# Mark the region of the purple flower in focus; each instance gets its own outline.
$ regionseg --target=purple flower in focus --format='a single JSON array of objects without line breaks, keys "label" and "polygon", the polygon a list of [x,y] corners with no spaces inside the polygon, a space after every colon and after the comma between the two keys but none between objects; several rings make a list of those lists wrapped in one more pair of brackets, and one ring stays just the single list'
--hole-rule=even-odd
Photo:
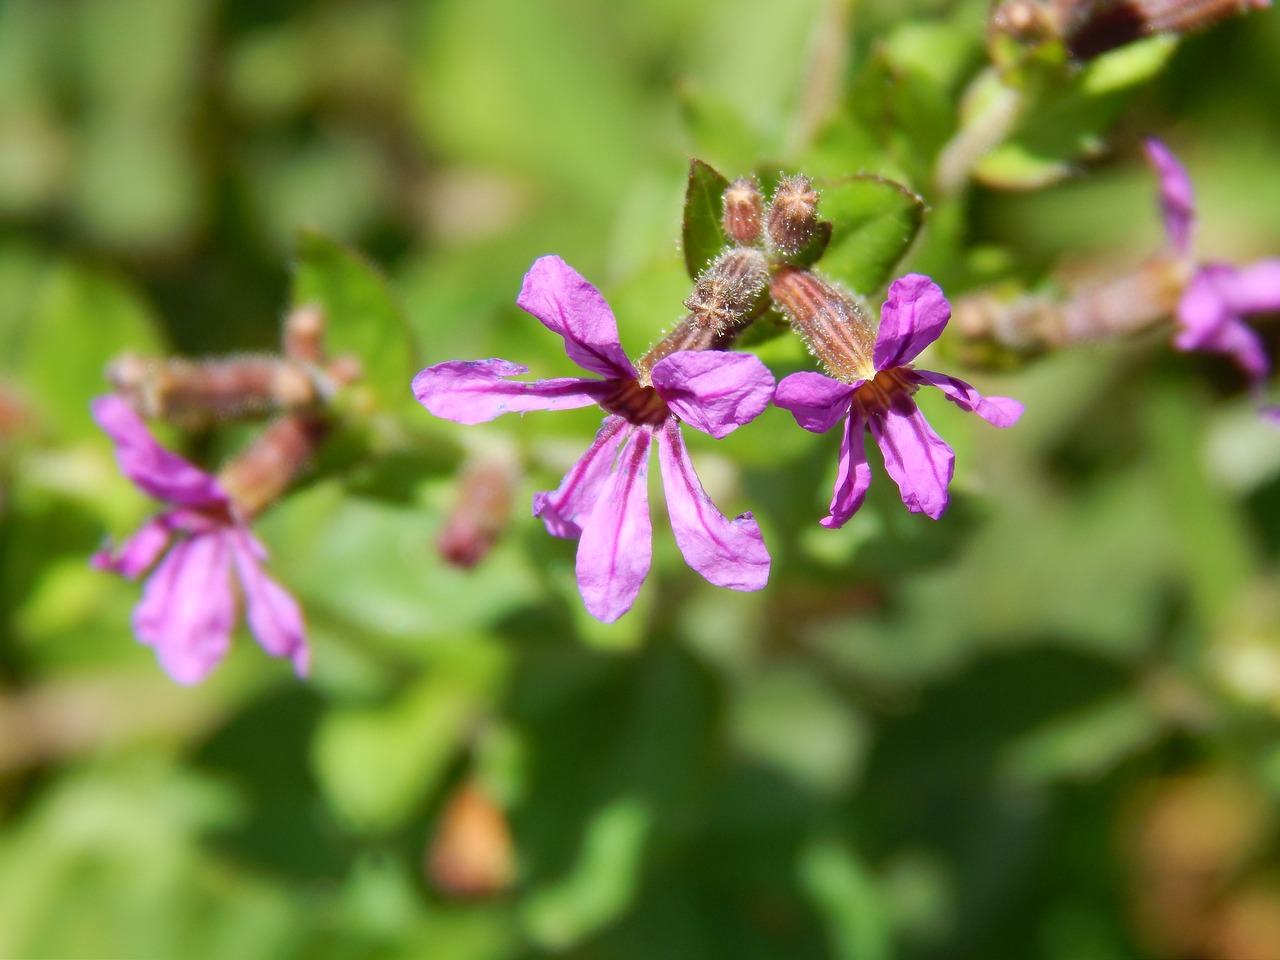
[{"label": "purple flower in focus", "polygon": [[[1183,351],[1198,350],[1228,354],[1246,374],[1255,390],[1260,389],[1270,373],[1270,364],[1259,335],[1241,319],[1246,315],[1280,310],[1280,260],[1272,257],[1241,268],[1221,263],[1197,263],[1176,310],[1179,329],[1174,344]],[[1181,163],[1163,143],[1152,138],[1146,141],[1146,153],[1159,178],[1161,204],[1169,246],[1178,257],[1190,262],[1195,221],[1194,195],[1191,181]]]},{"label": "purple flower in focus", "polygon": [[128,403],[116,395],[96,398],[91,405],[94,418],[113,441],[120,470],[142,491],[173,506],[149,520],[114,553],[105,549],[94,556],[94,565],[135,579],[150,571],[132,621],[138,638],[155,649],[163,669],[179,683],[194,684],[204,679],[228,651],[238,603],[231,573],[236,573],[250,628],[264,649],[273,656],[289,658],[300,677],[309,671],[309,656],[300,608],[294,598],[260,569],[267,551],[237,517],[236,507],[216,478],[160,446]]},{"label": "purple flower in focus", "polygon": [[872,478],[864,447],[864,431],[868,429],[883,453],[886,470],[897,484],[908,509],[938,519],[949,505],[948,485],[953,476],[954,452],[933,430],[912,398],[921,385],[938,387],[950,401],[1001,428],[1015,424],[1024,409],[1021,403],[1004,397],[983,398],[971,385],[946,375],[914,369],[910,362],[940,335],[950,317],[950,307],[940,288],[928,277],[914,273],[892,282],[885,302],[870,364],[847,383],[815,372],[795,372],[778,383],[774,404],[791,411],[802,428],[823,433],[844,419],[844,431],[838,474],[829,515],[820,522],[833,529],[843,526],[861,506]]},{"label": "purple flower in focus", "polygon": [[565,378],[530,382],[509,379],[529,372],[527,367],[501,359],[447,362],[424,369],[413,380],[414,395],[434,415],[463,424],[486,422],[508,412],[578,408],[598,403],[608,414],[595,440],[554,491],[537,493],[532,509],[553,536],[580,539],[576,562],[577,581],[588,612],[604,622],[613,622],[631,608],[650,566],[652,549],[647,483],[650,448],[656,443],[671,524],[677,543],[689,565],[711,583],[737,590],[757,590],[767,583],[770,562],[759,527],[749,512],[730,522],[711,502],[691,464],[680,429],[681,421],[719,439],[763,412],[773,393],[774,377],[755,356],[714,350],[678,351],[654,363],[647,376],[638,371],[621,349],[615,317],[601,294],[558,256],[537,259],[526,276],[517,303],[564,340],[567,354],[579,367],[601,378]]}]

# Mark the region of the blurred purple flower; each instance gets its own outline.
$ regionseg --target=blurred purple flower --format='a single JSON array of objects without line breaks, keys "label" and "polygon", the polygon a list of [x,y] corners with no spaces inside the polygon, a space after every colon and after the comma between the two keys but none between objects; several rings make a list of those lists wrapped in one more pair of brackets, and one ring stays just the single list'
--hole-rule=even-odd
[{"label": "blurred purple flower", "polygon": [[94,565],[135,579],[151,570],[132,620],[140,641],[154,647],[163,669],[178,683],[193,684],[202,681],[227,653],[236,616],[237,598],[232,582],[233,568],[238,578],[249,626],[268,654],[291,659],[297,675],[306,676],[310,665],[300,608],[294,598],[260,569],[267,551],[236,516],[236,507],[216,478],[160,446],[128,403],[116,395],[97,397],[92,404],[93,417],[114,442],[117,460],[124,475],[146,494],[172,504],[171,508],[149,520],[115,552],[105,549],[94,556]]},{"label": "blurred purple flower", "polygon": [[[1249,378],[1254,391],[1260,390],[1270,374],[1270,363],[1259,335],[1241,319],[1249,314],[1280,311],[1280,260],[1272,257],[1241,268],[1221,263],[1197,263],[1178,303],[1176,346],[1183,351],[1206,351],[1228,354]],[[1157,139],[1146,140],[1146,153],[1159,178],[1160,200],[1169,245],[1178,257],[1191,262],[1195,218],[1194,194],[1189,175],[1171,151]]]},{"label": "blurred purple flower", "polygon": [[814,372],[795,372],[778,383],[774,404],[792,412],[801,427],[814,432],[825,432],[844,419],[844,436],[830,514],[820,522],[831,529],[843,526],[861,506],[872,478],[864,447],[864,430],[869,430],[883,454],[886,469],[897,484],[908,509],[938,519],[949,505],[948,487],[954,471],[954,451],[935,433],[911,397],[922,384],[938,387],[950,401],[1001,428],[1014,424],[1023,412],[1022,403],[1003,397],[985,398],[967,383],[942,374],[915,370],[910,362],[940,335],[950,317],[950,307],[940,288],[928,277],[916,273],[893,281],[883,308],[872,359],[874,369],[866,378],[845,382]]},{"label": "blurred purple flower", "polygon": [[603,378],[566,378],[528,382],[508,379],[529,372],[526,366],[499,359],[445,362],[422,370],[413,380],[414,395],[434,415],[463,424],[486,422],[504,413],[576,408],[598,404],[609,413],[594,441],[555,489],[534,496],[533,510],[554,537],[580,537],[576,563],[577,580],[587,610],[602,622],[613,622],[631,608],[650,567],[652,549],[647,487],[649,454],[655,438],[674,538],[689,565],[712,584],[738,590],[758,590],[767,583],[770,561],[759,527],[749,512],[731,521],[721,514],[705,492],[689,458],[680,429],[681,421],[719,439],[765,410],[775,388],[772,373],[753,355],[712,350],[675,352],[656,362],[645,378],[623,353],[613,313],[601,294],[558,256],[537,259],[525,278],[517,304],[563,338],[568,356],[580,367]]}]

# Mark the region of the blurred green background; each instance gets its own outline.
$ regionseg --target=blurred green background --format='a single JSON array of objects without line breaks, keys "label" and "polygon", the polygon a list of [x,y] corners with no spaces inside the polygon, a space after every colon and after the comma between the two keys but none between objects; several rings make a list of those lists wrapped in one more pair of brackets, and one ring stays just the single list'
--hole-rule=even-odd
[{"label": "blurred green background", "polygon": [[[1173,353],[1167,329],[1122,343],[1091,344],[993,372],[959,367],[960,346],[944,340],[932,364],[1027,405],[1016,428],[998,432],[929,395],[920,404],[958,453],[951,511],[938,523],[906,513],[875,455],[869,503],[843,531],[819,528],[834,476],[837,436],[809,436],[776,409],[722,442],[689,437],[697,468],[723,512],[755,511],[775,561],[770,585],[755,595],[710,588],[682,564],[655,498],[655,567],[633,612],[609,628],[583,613],[573,578],[574,542],[552,540],[526,510],[532,491],[552,488],[594,433],[599,411],[525,416],[470,429],[432,420],[408,395],[416,367],[455,358],[507,356],[548,377],[571,372],[557,340],[513,306],[523,273],[538,255],[557,252],[607,294],[633,357],[678,319],[689,287],[678,248],[684,183],[691,155],[734,177],[752,170],[886,173],[922,193],[933,209],[900,271],[928,268],[954,296],[994,280],[1035,284],[1059,264],[1104,275],[1138,263],[1161,243],[1153,178],[1140,157],[1141,137],[1162,135],[1185,160],[1199,189],[1202,256],[1240,263],[1280,253],[1280,11],[1235,19],[1169,47],[1140,81],[1101,93],[1028,149],[1057,172],[1044,189],[936,191],[928,172],[958,127],[962,94],[985,67],[986,3],[918,0],[254,0],[1,0],[0,37],[0,957],[366,958],[1079,958],[1280,958],[1280,578],[1280,433],[1262,423],[1227,360]],[[408,323],[413,348],[363,362],[404,376],[378,382],[380,406],[255,528],[272,551],[271,573],[302,600],[315,653],[314,678],[301,684],[242,633],[231,656],[203,687],[178,689],[128,629],[139,587],[88,568],[103,536],[129,533],[152,508],[121,477],[86,408],[115,354],[222,354],[273,348],[288,304],[307,289],[300,271],[347,271],[362,297]],[[521,464],[510,529],[481,566],[458,571],[435,550],[462,462],[479,456]],[[230,429],[165,438],[212,464],[247,435]],[[783,337],[760,347],[777,375],[809,366],[802,347]],[[326,244],[322,235],[363,253],[389,280]]]}]

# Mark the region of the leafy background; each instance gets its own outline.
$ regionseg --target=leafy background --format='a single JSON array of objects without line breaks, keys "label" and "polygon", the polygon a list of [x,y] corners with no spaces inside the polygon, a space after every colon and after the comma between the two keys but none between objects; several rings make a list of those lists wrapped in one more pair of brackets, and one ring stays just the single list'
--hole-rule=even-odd
[{"label": "leafy background", "polygon": [[[548,376],[569,371],[557,342],[513,306],[523,272],[538,255],[556,251],[607,293],[633,355],[677,319],[689,286],[677,240],[690,155],[732,177],[751,170],[894,176],[925,197],[925,229],[897,270],[929,269],[954,297],[992,282],[1034,286],[1059,267],[1104,273],[1139,263],[1161,240],[1141,137],[1164,136],[1187,162],[1199,190],[1203,255],[1241,263],[1280,251],[1280,12],[1262,11],[1176,43],[1145,44],[1081,70],[1026,66],[1027,118],[949,190],[934,186],[934,163],[959,130],[981,125],[988,61],[984,2],[660,0],[621,4],[575,0],[6,0],[0,7],[0,564],[0,955],[18,957],[582,957],[1090,958],[1279,956],[1280,435],[1259,422],[1228,362],[1171,352],[1166,331],[975,371],[956,339],[939,344],[937,363],[1028,406],[1016,429],[998,432],[926,395],[921,404],[958,453],[952,509],[939,524],[905,512],[882,472],[863,511],[841,532],[818,528],[834,472],[835,437],[813,438],[776,410],[721,443],[689,438],[700,472],[725,512],[754,509],[775,559],[772,583],[757,595],[716,591],[687,570],[662,523],[655,524],[655,568],[634,611],[612,628],[591,622],[575,594],[572,542],[550,540],[523,505],[554,482],[594,432],[596,413],[534,415],[473,429],[430,420],[407,393],[417,366],[454,358],[509,356]],[[320,298],[329,309],[332,344],[358,353],[368,375],[338,449],[258,524],[277,577],[303,601],[315,650],[315,677],[301,685],[245,637],[205,686],[177,689],[129,634],[136,586],[88,569],[88,554],[147,515],[86,413],[118,352],[220,354],[272,348],[288,304]],[[450,568],[434,548],[465,457],[514,456],[522,466],[511,527],[474,571]],[[511,829],[514,875],[483,896],[451,896],[427,855],[464,783],[488,798],[490,845]],[[245,438],[229,429],[169,440],[213,464]],[[778,375],[808,364],[792,338],[759,346]],[[860,287],[881,281],[893,265],[848,257]]]}]

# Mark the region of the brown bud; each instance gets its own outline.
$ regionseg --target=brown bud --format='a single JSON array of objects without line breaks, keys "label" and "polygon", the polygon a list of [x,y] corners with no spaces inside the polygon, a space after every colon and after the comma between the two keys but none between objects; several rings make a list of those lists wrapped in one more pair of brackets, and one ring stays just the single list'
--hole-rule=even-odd
[{"label": "brown bud", "polygon": [[476,782],[463,782],[446,803],[426,859],[426,872],[433,886],[446,895],[468,898],[487,898],[502,892],[511,885],[514,875],[514,855],[510,828],[504,812]]},{"label": "brown bud", "polygon": [[807,270],[795,267],[784,267],[775,275],[770,291],[771,297],[830,375],[845,382],[872,378],[875,374],[873,355],[876,334],[863,308],[853,297]]},{"label": "brown bud", "polygon": [[1203,29],[1231,16],[1270,6],[1270,0],[1010,0],[997,6],[992,14],[991,24],[994,31],[1008,34],[1020,40],[1038,40],[1053,36],[1061,38],[1073,60],[1086,60],[1148,36],[1164,33],[1184,34]]},{"label": "brown bud", "polygon": [[282,331],[282,344],[285,355],[291,359],[304,363],[319,364],[324,360],[323,340],[325,327],[324,314],[320,307],[312,305],[295,308],[286,316]]},{"label": "brown bud", "polygon": [[683,303],[694,314],[693,321],[705,324],[716,330],[724,330],[741,324],[759,314],[764,306],[762,296],[769,279],[768,262],[762,253],[752,248],[732,249],[718,256],[699,277],[691,294]]},{"label": "brown bud", "polygon": [[470,463],[463,468],[457,481],[457,499],[437,540],[437,546],[447,563],[469,569],[483,559],[508,527],[515,488],[515,469],[508,458],[492,457]]},{"label": "brown bud", "polygon": [[788,177],[780,182],[772,197],[767,216],[767,228],[769,237],[774,247],[784,255],[789,256],[800,252],[813,238],[818,227],[817,212],[818,195],[808,178],[802,176]]},{"label": "brown bud", "polygon": [[204,361],[147,359],[127,354],[109,364],[106,374],[115,391],[125,397],[145,418],[168,420],[189,427],[205,426],[215,421],[258,418],[280,410],[295,410],[313,405],[320,399],[321,391],[313,372],[302,365],[273,356],[253,356]]},{"label": "brown bud", "polygon": [[281,417],[268,426],[248,448],[224,466],[218,475],[219,482],[230,496],[245,519],[254,516],[279,497],[306,466],[328,431],[327,421],[315,414],[296,413]]},{"label": "brown bud", "polygon": [[763,198],[754,179],[740,178],[729,185],[723,193],[723,229],[737,243],[744,246],[755,243],[760,235],[763,210]]}]

